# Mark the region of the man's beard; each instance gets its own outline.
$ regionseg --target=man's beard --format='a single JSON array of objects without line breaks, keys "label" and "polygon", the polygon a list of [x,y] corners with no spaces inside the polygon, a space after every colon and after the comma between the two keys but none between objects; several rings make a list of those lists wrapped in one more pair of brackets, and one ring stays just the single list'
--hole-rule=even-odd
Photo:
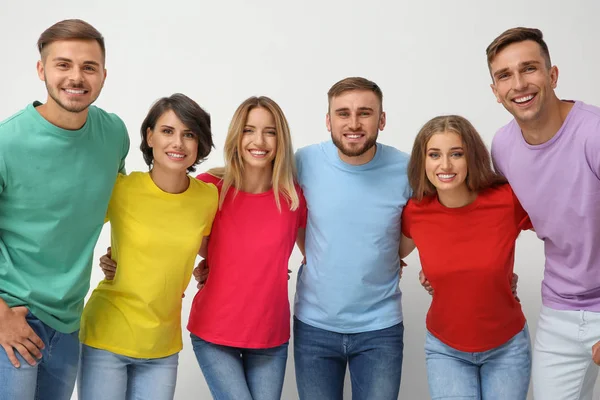
[{"label": "man's beard", "polygon": [[[66,111],[74,113],[79,113],[87,109],[96,99],[94,98],[90,103],[86,104],[77,104],[69,106],[60,100],[59,96],[54,89],[51,89],[46,80],[45,82],[48,94],[54,101],[57,105]],[[69,86],[70,89],[84,89],[83,85],[77,85],[75,86]],[[56,89],[60,92],[61,89]]]},{"label": "man's beard", "polygon": [[359,147],[355,146],[349,147],[345,147],[342,141],[338,139],[332,134],[331,137],[333,142],[338,149],[341,153],[348,157],[357,157],[362,155],[368,151],[376,145],[378,134],[377,134],[372,138],[368,139],[363,145]]}]

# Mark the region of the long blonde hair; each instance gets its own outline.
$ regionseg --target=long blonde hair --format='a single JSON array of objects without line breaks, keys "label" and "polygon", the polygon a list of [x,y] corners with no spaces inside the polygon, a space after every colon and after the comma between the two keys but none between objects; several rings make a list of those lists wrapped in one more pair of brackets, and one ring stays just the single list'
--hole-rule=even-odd
[{"label": "long blonde hair", "polygon": [[237,108],[230,123],[224,148],[225,167],[210,169],[208,173],[222,179],[222,185],[218,208],[221,208],[227,193],[232,186],[238,192],[242,186],[242,180],[244,164],[240,150],[243,130],[246,124],[249,112],[255,108],[263,108],[267,110],[273,115],[275,122],[277,145],[275,157],[273,162],[272,185],[277,207],[281,211],[280,198],[281,193],[287,200],[291,211],[299,207],[299,197],[295,187],[296,175],[296,170],[293,150],[289,126],[284,114],[276,102],[265,96],[254,96],[247,99]]}]

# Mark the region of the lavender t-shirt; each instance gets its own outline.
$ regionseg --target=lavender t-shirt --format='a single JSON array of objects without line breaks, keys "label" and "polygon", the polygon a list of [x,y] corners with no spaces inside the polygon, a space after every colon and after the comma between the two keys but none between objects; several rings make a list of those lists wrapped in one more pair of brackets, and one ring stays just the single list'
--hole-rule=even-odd
[{"label": "lavender t-shirt", "polygon": [[574,105],[560,129],[552,139],[540,145],[529,145],[525,141],[515,119],[499,130],[493,140],[492,155],[497,168],[508,180],[522,205],[529,215],[538,236],[544,243],[546,260],[542,290],[543,305],[558,310],[584,310],[600,312],[600,108],[588,105],[578,101]]}]

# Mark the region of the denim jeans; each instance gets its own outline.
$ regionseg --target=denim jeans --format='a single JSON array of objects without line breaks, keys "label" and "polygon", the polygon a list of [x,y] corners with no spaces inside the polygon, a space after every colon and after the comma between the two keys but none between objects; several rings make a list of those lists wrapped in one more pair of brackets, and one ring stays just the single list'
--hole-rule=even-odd
[{"label": "denim jeans", "polygon": [[599,368],[592,360],[592,347],[600,338],[600,313],[582,310],[556,310],[542,305],[536,333],[533,355],[533,396],[535,400],[586,400],[599,399],[598,395],[594,396],[594,385],[598,376]]},{"label": "denim jeans", "polygon": [[82,345],[81,359],[78,382],[78,398],[86,400],[173,400],[177,377],[178,359],[178,353],[162,358],[149,359],[128,357],[104,350]]},{"label": "denim jeans", "polygon": [[404,328],[402,322],[389,328],[361,333],[343,334],[320,329],[304,323],[294,317],[294,350],[296,377],[300,400],[342,400],[344,380],[347,364],[350,371],[353,400],[394,400],[398,398],[401,377],[403,354],[403,336]]},{"label": "denim jeans", "polygon": [[526,400],[531,374],[531,344],[527,324],[524,329],[502,345],[490,350],[482,352],[464,352],[456,350],[437,339],[431,333],[427,332],[425,346],[427,371],[430,394],[432,400],[448,399],[497,400]]},{"label": "denim jeans", "polygon": [[272,348],[259,349],[239,348],[219,345],[205,341],[192,333],[191,340],[196,357],[214,400],[280,400],[282,391],[287,359],[288,343]]},{"label": "denim jeans", "polygon": [[73,391],[77,374],[80,346],[77,332],[67,334],[58,332],[39,320],[29,312],[26,317],[26,321],[45,344],[42,354],[42,359],[34,366],[29,365],[15,349],[15,354],[21,364],[20,368],[15,368],[10,362],[4,349],[0,346],[0,400],[70,400]]}]

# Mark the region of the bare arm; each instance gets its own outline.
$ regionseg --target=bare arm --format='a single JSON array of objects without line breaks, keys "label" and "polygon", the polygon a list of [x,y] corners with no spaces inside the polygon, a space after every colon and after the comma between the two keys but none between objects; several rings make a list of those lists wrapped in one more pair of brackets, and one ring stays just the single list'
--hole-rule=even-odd
[{"label": "bare arm", "polygon": [[401,259],[403,259],[411,253],[415,248],[416,247],[414,241],[403,234],[402,234],[400,242],[399,251],[400,260]]},{"label": "bare arm", "polygon": [[299,228],[297,232],[297,236],[296,243],[298,247],[298,248],[303,256],[303,263],[307,262],[306,261],[305,246],[305,237],[306,229],[304,228]]},{"label": "bare arm", "polygon": [[202,241],[198,254],[199,255],[203,258],[206,258],[207,256],[207,252],[209,236],[205,236]]}]

